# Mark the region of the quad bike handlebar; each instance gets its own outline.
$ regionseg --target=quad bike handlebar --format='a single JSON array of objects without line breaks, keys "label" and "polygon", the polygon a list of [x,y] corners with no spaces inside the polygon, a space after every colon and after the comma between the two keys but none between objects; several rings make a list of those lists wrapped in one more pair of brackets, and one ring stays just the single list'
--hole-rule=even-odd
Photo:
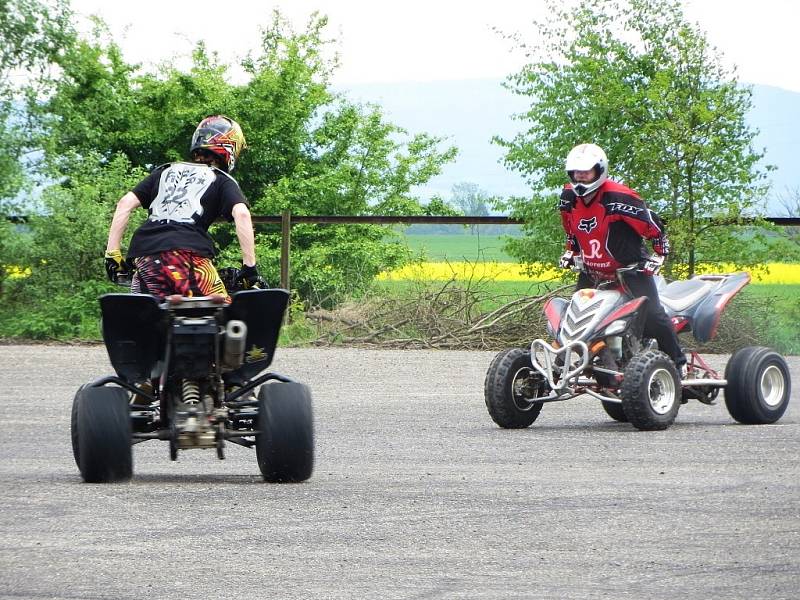
[{"label": "quad bike handlebar", "polygon": [[642,262],[637,262],[617,268],[613,276],[601,276],[596,272],[586,268],[580,257],[575,257],[575,263],[570,269],[576,272],[584,274],[589,277],[598,289],[605,289],[620,286],[626,288],[624,280],[625,275],[632,273],[645,273],[646,271]]}]

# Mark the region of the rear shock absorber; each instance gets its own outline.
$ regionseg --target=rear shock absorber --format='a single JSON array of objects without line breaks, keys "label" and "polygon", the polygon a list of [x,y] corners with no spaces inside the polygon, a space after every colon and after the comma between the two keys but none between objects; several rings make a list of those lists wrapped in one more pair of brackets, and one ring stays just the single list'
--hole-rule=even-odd
[{"label": "rear shock absorber", "polygon": [[182,383],[182,400],[185,405],[197,405],[200,401],[200,393],[198,383],[193,380],[184,379]]}]

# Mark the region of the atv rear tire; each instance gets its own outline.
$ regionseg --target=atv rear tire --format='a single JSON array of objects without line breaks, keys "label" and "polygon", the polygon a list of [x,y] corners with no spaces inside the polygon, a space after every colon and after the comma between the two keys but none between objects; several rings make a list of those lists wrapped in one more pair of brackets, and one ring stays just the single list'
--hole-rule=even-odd
[{"label": "atv rear tire", "polygon": [[662,430],[668,428],[674,422],[681,404],[681,388],[680,379],[673,361],[661,351],[648,350],[633,356],[625,368],[621,394],[623,411],[633,426],[640,430]]},{"label": "atv rear tire", "polygon": [[603,408],[609,417],[616,421],[623,423],[630,422],[624,411],[622,404],[608,401],[601,401]]},{"label": "atv rear tire", "polygon": [[791,393],[790,373],[785,359],[778,353],[768,348],[760,347],[745,347],[735,352],[726,366],[725,375],[727,382],[725,390],[725,403],[730,415],[737,421],[744,424],[767,424],[776,422],[787,409]]},{"label": "atv rear tire", "polygon": [[270,482],[298,482],[307,480],[312,475],[314,460],[314,446],[312,400],[309,388],[300,382],[266,384],[261,386],[258,395],[258,432],[256,436],[256,450],[258,465],[265,481]]},{"label": "atv rear tire", "polygon": [[529,427],[536,419],[541,411],[543,402],[535,402],[535,398],[548,394],[549,388],[543,376],[532,367],[530,351],[516,348],[503,351],[496,355],[491,363],[486,375],[484,387],[485,402],[489,413],[494,422],[502,428],[516,429]]},{"label": "atv rear tire", "polygon": [[102,483],[126,481],[132,477],[133,472],[131,420],[129,409],[129,395],[126,390],[116,387],[98,387],[84,386],[77,392],[73,404],[71,424],[71,434],[73,446],[73,453],[84,481],[88,483]]},{"label": "atv rear tire", "polygon": [[71,414],[71,439],[73,455],[76,465],[80,470],[80,450],[78,430],[78,408],[80,403],[81,393],[85,386],[83,384],[76,393],[72,403]]}]

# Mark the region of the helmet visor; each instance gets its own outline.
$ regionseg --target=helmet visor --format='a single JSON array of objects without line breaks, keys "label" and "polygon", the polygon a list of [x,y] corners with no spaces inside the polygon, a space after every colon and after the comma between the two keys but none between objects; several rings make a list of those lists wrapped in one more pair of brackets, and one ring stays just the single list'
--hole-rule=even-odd
[{"label": "helmet visor", "polygon": [[217,136],[224,136],[231,128],[231,124],[226,120],[219,118],[213,119],[206,119],[196,130],[192,138],[192,146],[209,144]]}]

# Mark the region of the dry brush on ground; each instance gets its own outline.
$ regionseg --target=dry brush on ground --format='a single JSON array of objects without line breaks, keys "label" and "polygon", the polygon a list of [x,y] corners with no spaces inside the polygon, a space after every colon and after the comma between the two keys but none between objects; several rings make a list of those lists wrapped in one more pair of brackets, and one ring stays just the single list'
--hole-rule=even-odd
[{"label": "dry brush on ground", "polygon": [[[534,295],[498,296],[490,281],[481,279],[463,281],[453,278],[447,281],[416,282],[401,293],[378,292],[345,304],[334,310],[315,309],[306,313],[306,318],[315,324],[316,332],[314,345],[345,345],[367,347],[418,349],[425,348],[479,350],[492,350],[513,347],[526,347],[536,337],[547,337],[543,308],[546,301],[553,296],[570,296],[573,287],[556,280],[543,284]],[[707,352],[730,352],[747,345],[770,345],[764,338],[763,321],[768,318],[765,307],[753,298],[736,297],[722,316],[716,339],[699,346],[690,334],[681,336],[681,342],[687,348]]]},{"label": "dry brush on ground", "polygon": [[318,332],[316,343],[322,345],[336,343],[360,346],[403,348],[485,349],[528,344],[535,337],[543,336],[545,329],[542,308],[547,299],[565,291],[568,286],[559,285],[543,286],[541,292],[534,296],[499,297],[484,280],[458,281],[454,278],[445,282],[428,282],[416,284],[400,294],[376,294],[345,305],[334,311],[314,310],[306,316],[317,324]]}]

